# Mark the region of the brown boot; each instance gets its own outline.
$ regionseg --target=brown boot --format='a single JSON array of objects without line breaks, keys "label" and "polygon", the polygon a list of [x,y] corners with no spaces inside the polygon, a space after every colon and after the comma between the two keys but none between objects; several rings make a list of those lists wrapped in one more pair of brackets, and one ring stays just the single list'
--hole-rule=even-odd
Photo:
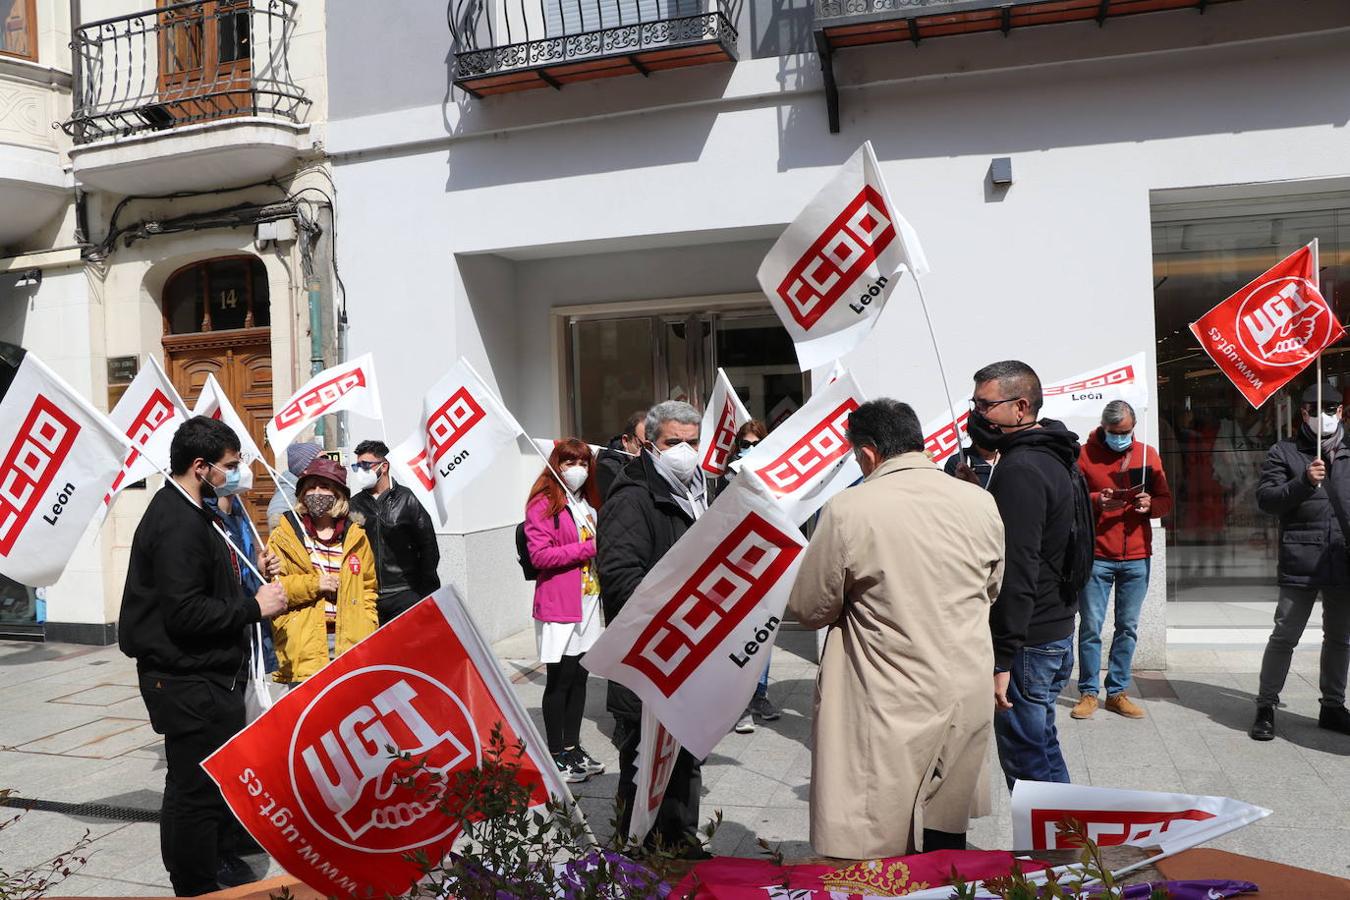
[{"label": "brown boot", "polygon": [[1137,719],[1144,718],[1146,714],[1142,708],[1131,701],[1125,693],[1122,692],[1108,697],[1105,703],[1105,708],[1109,711],[1128,718]]},{"label": "brown boot", "polygon": [[1070,714],[1073,719],[1088,719],[1092,717],[1099,705],[1097,694],[1083,694],[1078,702],[1073,708]]}]

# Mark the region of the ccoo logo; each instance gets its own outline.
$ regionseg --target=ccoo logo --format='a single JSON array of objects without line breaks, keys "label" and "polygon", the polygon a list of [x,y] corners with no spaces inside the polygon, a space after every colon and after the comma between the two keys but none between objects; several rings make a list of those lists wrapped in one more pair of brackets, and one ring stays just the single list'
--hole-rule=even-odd
[{"label": "ccoo logo", "polygon": [[1329,308],[1313,283],[1300,277],[1282,277],[1260,284],[1244,298],[1237,313],[1239,342],[1247,353],[1269,365],[1282,367],[1306,365],[1316,354],[1329,340],[1335,324]]},{"label": "ccoo logo", "polygon": [[[340,677],[313,698],[297,720],[288,754],[291,786],[307,821],[330,840],[354,850],[381,853],[406,852],[449,837],[458,826],[436,811],[453,772],[480,764],[481,746],[468,709],[456,694],[440,682],[416,670],[400,666],[380,665],[362,668]],[[411,762],[394,757],[390,749],[411,755]]]}]

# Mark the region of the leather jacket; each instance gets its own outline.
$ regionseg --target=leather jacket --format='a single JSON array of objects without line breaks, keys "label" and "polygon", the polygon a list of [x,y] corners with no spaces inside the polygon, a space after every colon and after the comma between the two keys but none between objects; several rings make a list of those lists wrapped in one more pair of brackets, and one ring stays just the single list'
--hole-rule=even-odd
[{"label": "leather jacket", "polygon": [[353,494],[350,503],[352,510],[363,517],[365,530],[374,549],[380,596],[386,596],[411,590],[424,597],[440,587],[438,574],[439,552],[434,526],[428,513],[410,490],[395,483],[377,499],[369,490]]}]

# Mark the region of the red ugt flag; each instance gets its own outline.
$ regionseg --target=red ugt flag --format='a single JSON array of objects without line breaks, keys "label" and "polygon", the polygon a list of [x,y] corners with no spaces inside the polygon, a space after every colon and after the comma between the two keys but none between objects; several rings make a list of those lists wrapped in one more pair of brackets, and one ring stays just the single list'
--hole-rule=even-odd
[{"label": "red ugt flag", "polygon": [[1253,406],[1259,408],[1267,399],[1312,363],[1323,349],[1341,339],[1346,332],[1317,287],[1316,252],[1311,243],[1282,260],[1191,324],[1191,331],[1216,364]]},{"label": "red ugt flag", "polygon": [[[287,695],[202,764],[244,827],[287,871],[327,897],[402,895],[421,876],[417,866],[403,857],[419,851],[435,862],[447,852],[460,832],[453,820],[441,811],[446,784],[457,772],[478,766],[494,725],[500,722],[509,748],[523,738],[527,749],[518,777],[533,788],[535,803],[542,804],[549,795],[570,798],[537,732],[450,587],[443,588],[358,644]],[[398,780],[415,772],[389,752],[390,745],[425,762],[414,787]],[[432,780],[430,772],[445,775],[445,781]]]}]

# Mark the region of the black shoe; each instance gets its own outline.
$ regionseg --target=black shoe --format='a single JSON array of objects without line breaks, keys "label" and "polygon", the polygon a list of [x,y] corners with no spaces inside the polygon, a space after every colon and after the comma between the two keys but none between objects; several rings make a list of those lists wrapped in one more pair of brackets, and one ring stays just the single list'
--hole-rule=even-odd
[{"label": "black shoe", "polygon": [[593,775],[603,774],[606,770],[606,766],[594,758],[581,747],[578,746],[566,752],[571,753],[573,762],[583,768],[588,774]]},{"label": "black shoe", "polygon": [[779,719],[781,715],[778,709],[771,703],[766,694],[756,694],[749,703],[749,711],[756,717],[764,721],[773,721]]},{"label": "black shoe", "polygon": [[590,777],[590,773],[585,769],[579,761],[575,759],[569,751],[563,751],[552,755],[554,762],[563,781],[570,784],[584,782]]},{"label": "black shoe", "polygon": [[218,867],[217,882],[223,888],[232,888],[252,883],[258,880],[253,870],[238,856],[221,857]]},{"label": "black shoe", "polygon": [[1249,731],[1249,735],[1253,740],[1262,741],[1271,741],[1275,735],[1275,711],[1273,706],[1258,706],[1255,720]]},{"label": "black shoe", "polygon": [[1343,734],[1350,735],[1350,711],[1344,705],[1338,706],[1327,706],[1323,705],[1319,713],[1318,727]]}]

